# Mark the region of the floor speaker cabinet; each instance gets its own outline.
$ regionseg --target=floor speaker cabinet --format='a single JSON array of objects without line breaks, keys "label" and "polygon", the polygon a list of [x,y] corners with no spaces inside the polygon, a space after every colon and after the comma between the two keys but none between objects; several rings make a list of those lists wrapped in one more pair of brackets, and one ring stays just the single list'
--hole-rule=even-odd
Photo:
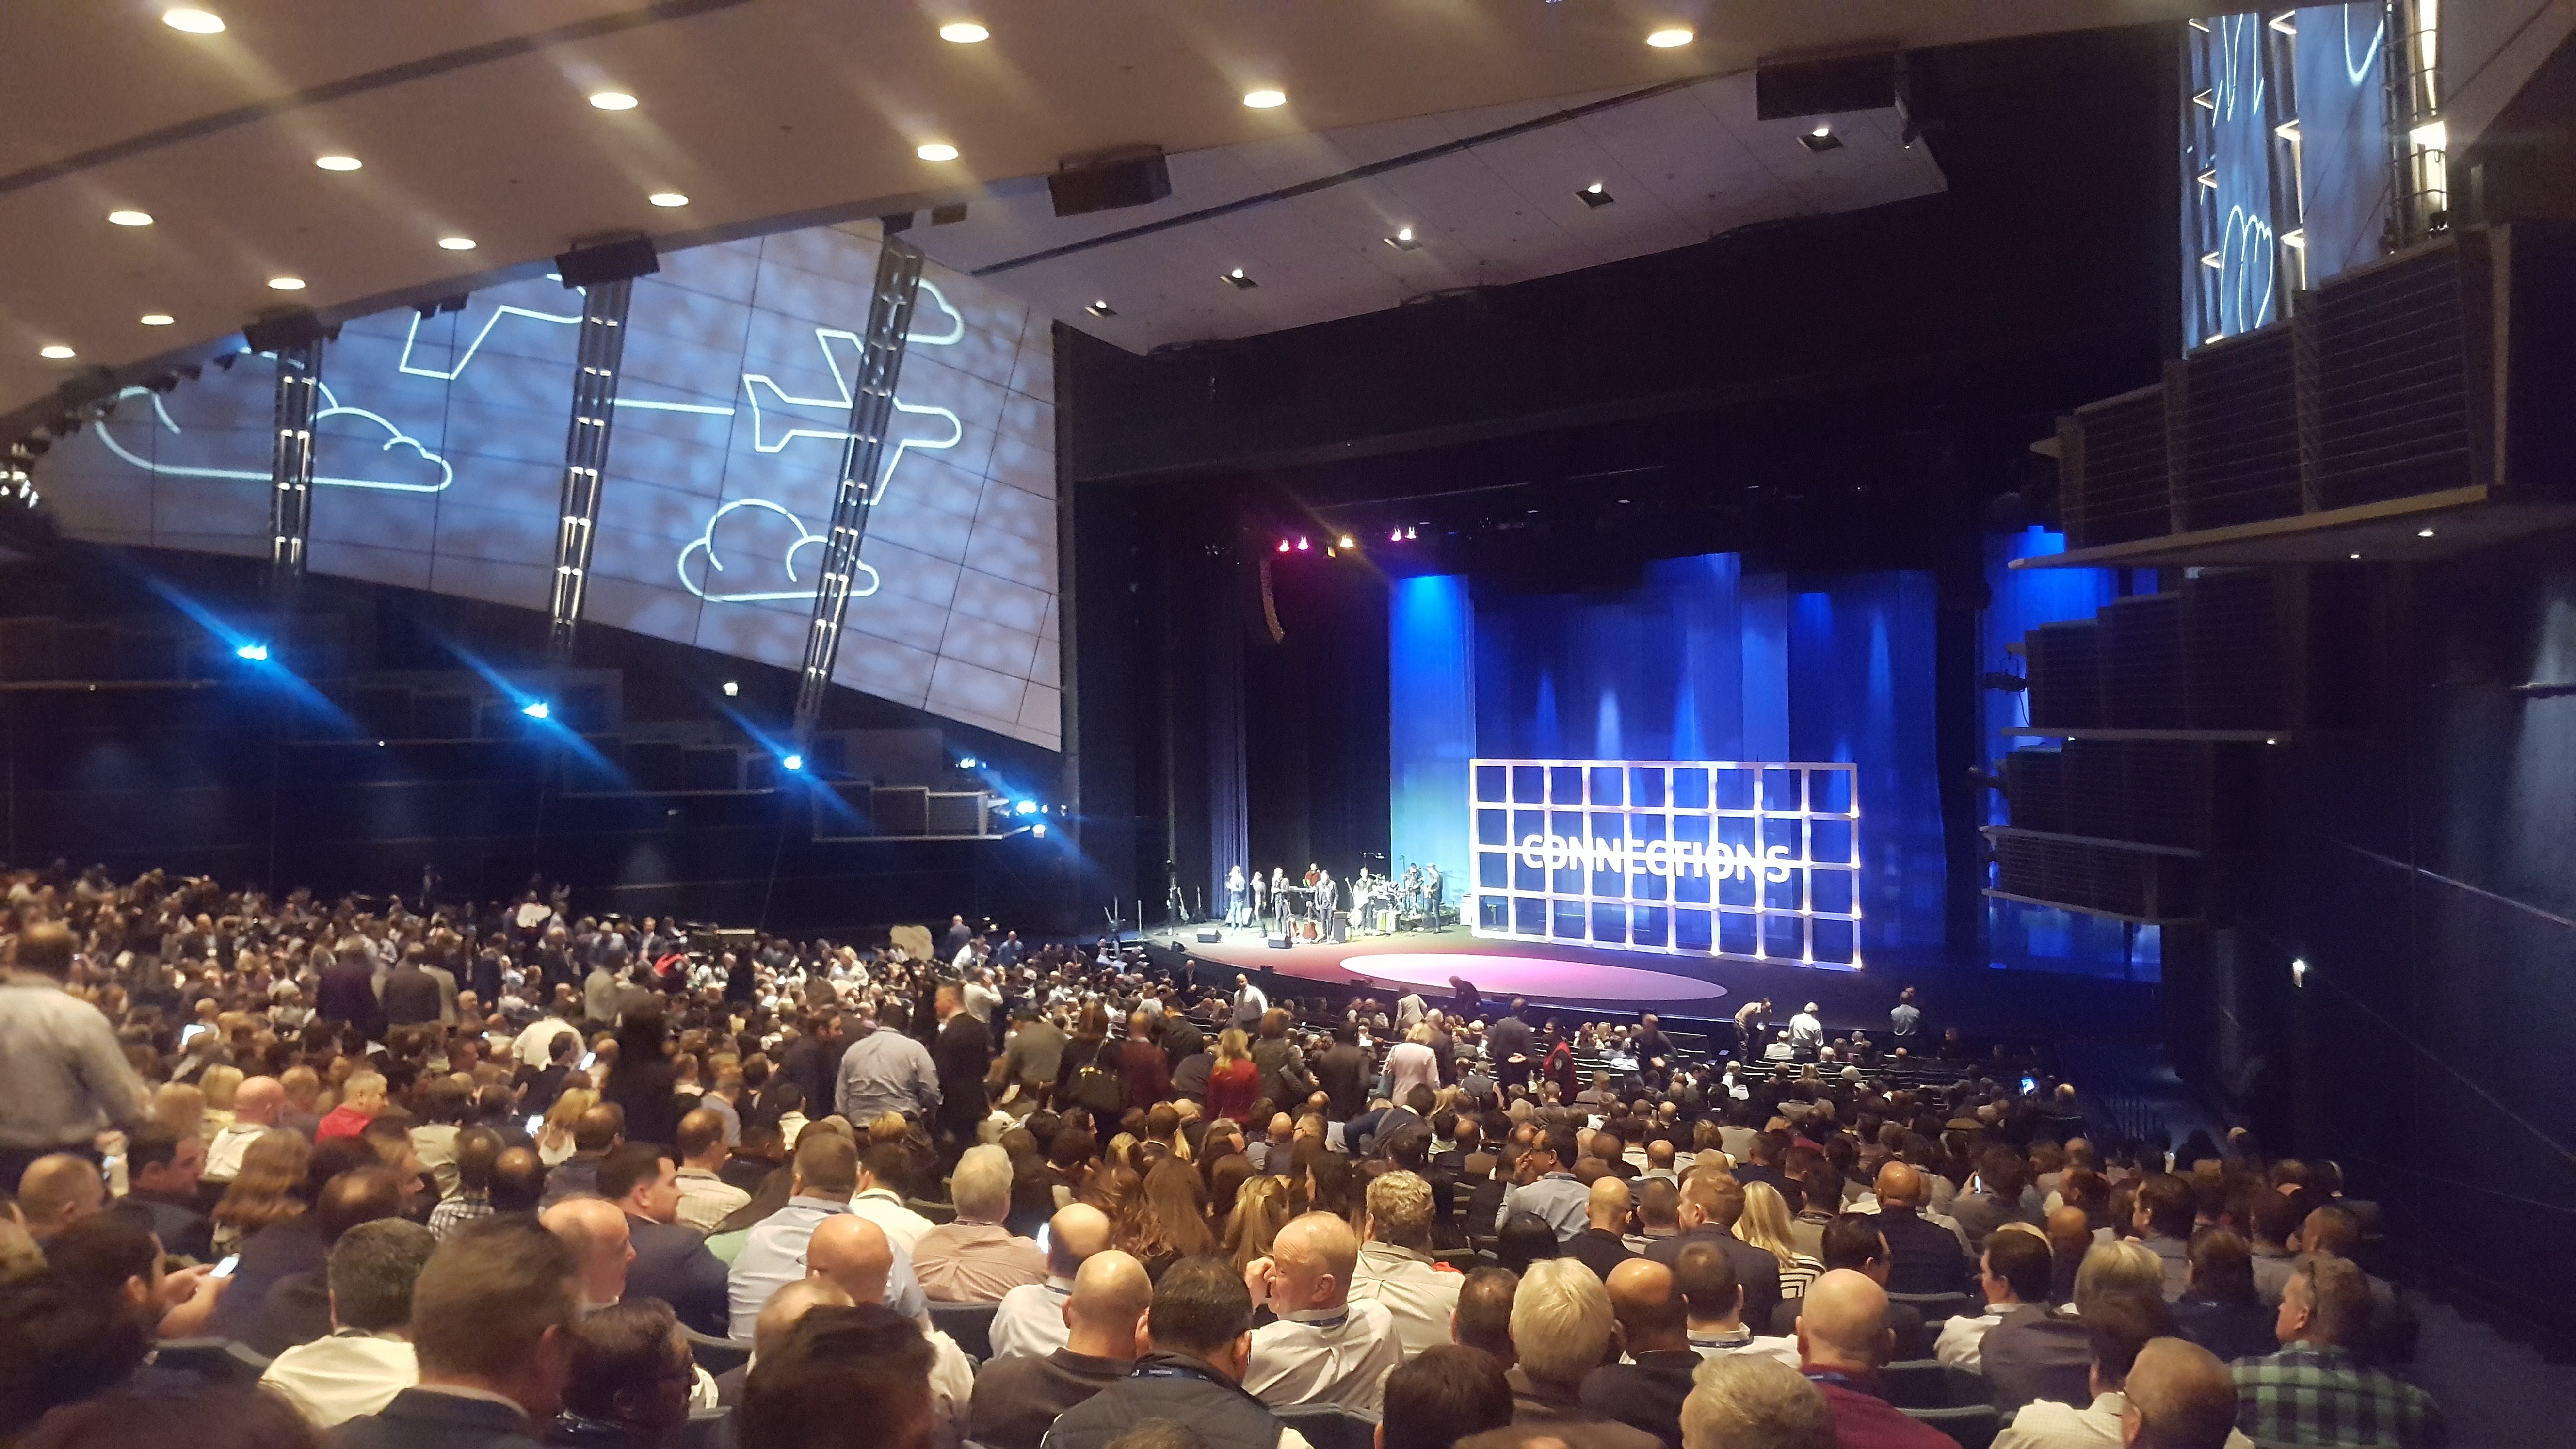
[{"label": "floor speaker cabinet", "polygon": [[1291,943],[1289,938],[1284,935],[1273,935],[1266,938],[1265,943],[1269,948],[1283,950],[1288,949]]},{"label": "floor speaker cabinet", "polygon": [[1196,932],[1195,939],[1200,944],[1211,944],[1218,943],[1221,939],[1221,932],[1214,928],[1202,928]]}]

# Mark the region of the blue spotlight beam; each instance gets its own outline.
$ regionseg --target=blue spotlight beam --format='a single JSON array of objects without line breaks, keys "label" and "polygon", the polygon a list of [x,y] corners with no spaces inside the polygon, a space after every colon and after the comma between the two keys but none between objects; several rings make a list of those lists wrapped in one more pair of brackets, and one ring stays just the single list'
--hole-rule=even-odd
[{"label": "blue spotlight beam", "polygon": [[282,348],[276,354],[271,510],[272,553],[271,580],[282,589],[289,587],[305,573],[310,532],[315,449],[314,434],[324,343],[318,336],[298,345]]},{"label": "blue spotlight beam", "polygon": [[633,281],[622,279],[589,285],[585,292],[555,554],[548,655],[558,666],[570,662],[585,598],[617,393]]},{"label": "blue spotlight beam", "polygon": [[820,567],[794,713],[794,737],[800,746],[811,738],[829,689],[845,618],[894,407],[894,394],[918,292],[924,259],[919,249],[890,234],[882,242],[857,374],[853,380],[848,440]]}]

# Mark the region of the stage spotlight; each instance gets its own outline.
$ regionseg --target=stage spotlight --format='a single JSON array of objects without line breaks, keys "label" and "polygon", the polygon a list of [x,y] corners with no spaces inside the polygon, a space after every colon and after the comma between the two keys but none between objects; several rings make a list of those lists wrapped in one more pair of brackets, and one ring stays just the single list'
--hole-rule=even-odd
[{"label": "stage spotlight", "polygon": [[974,769],[978,767],[980,762],[975,756],[962,757],[958,762],[958,769]]},{"label": "stage spotlight", "polygon": [[1031,827],[1033,836],[1044,839],[1048,832],[1048,826],[1042,820]]},{"label": "stage spotlight", "polygon": [[1296,540],[1296,547],[1298,551],[1309,551],[1310,547],[1310,542],[1308,538],[1301,536]]},{"label": "stage spotlight", "polygon": [[803,769],[804,763],[802,755],[798,753],[789,753],[782,757],[780,763],[783,768],[792,772],[797,772]]},{"label": "stage spotlight", "polygon": [[1277,543],[1277,551],[1284,554],[1291,551],[1291,546],[1289,540],[1283,539]]},{"label": "stage spotlight", "polygon": [[721,685],[723,695],[730,698],[739,696],[740,688],[738,681],[727,680]]},{"label": "stage spotlight", "polygon": [[234,651],[237,658],[253,662],[266,662],[270,656],[268,646],[263,643],[247,642],[236,647]]},{"label": "stage spotlight", "polygon": [[1013,808],[1015,814],[1024,816],[1037,814],[1039,810],[1039,803],[1032,799],[1020,799],[1015,802]]},{"label": "stage spotlight", "polygon": [[551,711],[548,702],[541,700],[534,700],[522,706],[521,713],[527,717],[541,721],[549,719]]},{"label": "stage spotlight", "polygon": [[1351,549],[1355,547],[1355,540],[1351,535],[1345,534],[1338,537],[1337,546],[1342,549]]},{"label": "stage spotlight", "polygon": [[1414,541],[1417,536],[1415,526],[1407,526],[1404,530],[1404,538],[1408,541]]},{"label": "stage spotlight", "polygon": [[1400,543],[1403,539],[1404,534],[1402,528],[1394,528],[1390,530],[1389,541],[1392,543]]},{"label": "stage spotlight", "polygon": [[2291,964],[2294,986],[2303,987],[2310,966],[2302,959],[2294,958]]}]

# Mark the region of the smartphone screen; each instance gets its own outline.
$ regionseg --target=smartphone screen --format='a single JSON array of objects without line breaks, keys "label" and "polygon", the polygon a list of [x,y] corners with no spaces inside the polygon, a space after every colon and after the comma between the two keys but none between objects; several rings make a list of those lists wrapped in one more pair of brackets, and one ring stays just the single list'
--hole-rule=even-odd
[{"label": "smartphone screen", "polygon": [[544,1123],[543,1115],[535,1115],[528,1118],[525,1125],[525,1131],[532,1137],[536,1136],[541,1130]]},{"label": "smartphone screen", "polygon": [[584,1052],[578,1064],[578,1069],[587,1071],[594,1065],[596,1058],[596,1052]]},{"label": "smartphone screen", "polygon": [[240,1255],[237,1253],[224,1257],[213,1269],[213,1276],[220,1278],[228,1278],[233,1275],[237,1267]]},{"label": "smartphone screen", "polygon": [[2034,1077],[2025,1076],[2021,1081],[2021,1092],[2026,1095],[2034,1093],[2037,1088],[2037,1083]]}]

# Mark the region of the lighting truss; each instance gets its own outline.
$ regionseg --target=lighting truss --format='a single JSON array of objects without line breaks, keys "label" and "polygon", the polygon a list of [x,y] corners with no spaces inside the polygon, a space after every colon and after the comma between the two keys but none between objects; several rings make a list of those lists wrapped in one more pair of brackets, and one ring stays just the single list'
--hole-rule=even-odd
[{"label": "lighting truss", "polygon": [[882,243],[852,396],[848,438],[822,556],[794,714],[794,736],[800,747],[812,736],[828,692],[894,408],[894,394],[925,261],[921,250],[891,235]]},{"label": "lighting truss", "polygon": [[324,341],[319,336],[277,349],[273,417],[273,447],[271,480],[272,581],[283,586],[301,578],[305,571],[311,528],[311,507],[315,452],[314,436]]},{"label": "lighting truss", "polygon": [[559,664],[571,660],[591,565],[604,471],[608,457],[625,333],[632,292],[631,278],[589,284],[585,292],[555,552],[549,643],[550,657]]}]

